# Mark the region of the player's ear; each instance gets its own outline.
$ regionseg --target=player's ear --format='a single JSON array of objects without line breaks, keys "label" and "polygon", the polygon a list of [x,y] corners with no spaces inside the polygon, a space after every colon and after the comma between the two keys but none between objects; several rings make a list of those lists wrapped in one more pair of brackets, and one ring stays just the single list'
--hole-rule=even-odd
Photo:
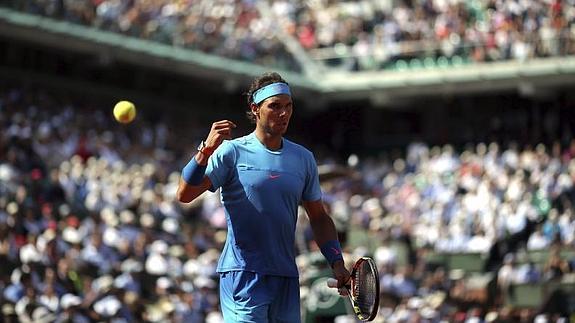
[{"label": "player's ear", "polygon": [[252,114],[256,116],[257,117],[259,117],[259,106],[253,103],[250,106]]}]

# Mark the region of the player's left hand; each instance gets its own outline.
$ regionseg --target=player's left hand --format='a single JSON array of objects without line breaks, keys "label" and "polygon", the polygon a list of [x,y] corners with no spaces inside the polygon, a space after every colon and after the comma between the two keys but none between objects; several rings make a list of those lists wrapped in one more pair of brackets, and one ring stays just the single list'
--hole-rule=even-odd
[{"label": "player's left hand", "polygon": [[333,263],[333,274],[335,279],[337,279],[338,283],[338,291],[341,296],[347,296],[348,293],[347,288],[344,287],[348,284],[349,284],[350,277],[350,273],[345,267],[344,261],[343,260],[339,260]]}]

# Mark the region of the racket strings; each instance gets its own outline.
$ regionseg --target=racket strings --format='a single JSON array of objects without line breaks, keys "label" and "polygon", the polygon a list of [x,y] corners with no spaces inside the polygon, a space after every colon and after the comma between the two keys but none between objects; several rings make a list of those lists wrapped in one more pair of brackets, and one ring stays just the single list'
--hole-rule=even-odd
[{"label": "racket strings", "polygon": [[376,280],[376,276],[371,267],[367,262],[364,262],[358,269],[355,274],[355,282],[353,290],[357,306],[360,310],[363,316],[369,316],[372,312],[375,305],[378,291],[376,289],[377,284],[375,280]]}]

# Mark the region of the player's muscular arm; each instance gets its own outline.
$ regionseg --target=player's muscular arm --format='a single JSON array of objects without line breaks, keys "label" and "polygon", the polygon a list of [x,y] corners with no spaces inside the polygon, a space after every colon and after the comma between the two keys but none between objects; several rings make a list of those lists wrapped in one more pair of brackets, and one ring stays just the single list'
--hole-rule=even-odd
[{"label": "player's muscular arm", "polygon": [[321,200],[316,201],[306,201],[302,203],[308,215],[316,243],[320,246],[326,242],[332,240],[337,240],[337,232],[334,224],[332,219],[327,213]]},{"label": "player's muscular arm", "polygon": [[190,185],[180,178],[179,184],[176,195],[179,202],[188,203],[195,199],[211,187],[211,182],[209,178],[205,176],[202,181],[199,185],[195,186]]},{"label": "player's muscular arm", "polygon": [[[320,246],[331,240],[338,240],[336,228],[331,218],[326,212],[321,200],[317,200],[319,201],[303,202],[303,205],[308,215],[316,243]],[[333,273],[338,282],[337,286],[340,287],[344,286],[349,280],[349,272],[345,267],[344,260],[337,260],[332,265]]]},{"label": "player's muscular arm", "polygon": [[[210,179],[204,175],[205,169],[210,157],[214,152],[222,143],[225,139],[231,139],[231,130],[237,126],[229,120],[222,120],[213,123],[207,138],[204,142],[203,146],[193,158],[194,160],[185,167],[180,179],[176,195],[178,200],[181,202],[187,203],[192,201],[207,190],[212,186]],[[188,172],[185,169],[189,167]]]}]

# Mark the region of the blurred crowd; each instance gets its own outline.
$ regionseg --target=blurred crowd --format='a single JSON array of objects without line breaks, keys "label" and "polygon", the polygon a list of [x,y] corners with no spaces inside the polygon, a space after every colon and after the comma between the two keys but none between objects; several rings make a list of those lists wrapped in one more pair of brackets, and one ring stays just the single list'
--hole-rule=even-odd
[{"label": "blurred crowd", "polygon": [[211,54],[294,70],[301,69],[295,58],[286,49],[285,43],[293,39],[315,60],[350,70],[369,70],[394,67],[398,61],[410,63],[413,59],[421,65],[432,66],[457,62],[481,62],[571,55],[575,54],[575,0],[506,1],[502,0],[428,0],[406,1],[382,0],[344,1],[323,0],[303,1],[270,0],[266,2],[243,0],[227,0],[212,1],[132,0],[63,1],[27,0],[14,2],[14,6],[31,13],[44,15],[137,37],[198,50]]},{"label": "blurred crowd", "polygon": [[194,226],[197,221],[194,210],[184,212],[174,199],[179,173],[168,173],[174,158],[166,149],[170,136],[163,123],[146,124],[142,121],[125,128],[115,123],[107,110],[84,106],[58,99],[41,91],[9,89],[0,94],[0,277],[2,322],[89,322],[100,321],[123,322],[165,321],[184,322],[219,322],[219,316],[215,266],[225,235],[217,235],[210,226]]},{"label": "blurred crowd", "polygon": [[13,6],[30,13],[42,15],[115,32],[130,36],[156,41],[174,46],[188,48],[214,55],[290,70],[300,70],[299,64],[287,50],[275,31],[277,23],[270,17],[263,17],[257,8],[257,1],[239,0],[211,0],[189,1],[157,0],[99,0],[95,1],[85,0],[68,1],[62,0],[49,1],[39,0],[14,1]]},{"label": "blurred crowd", "polygon": [[[225,239],[225,216],[217,194],[207,194],[198,202],[187,206],[174,201],[180,170],[189,156],[172,152],[170,125],[140,121],[125,127],[115,123],[107,109],[84,106],[38,91],[10,88],[0,91],[0,303],[4,322],[220,322],[216,263]],[[564,309],[518,309],[507,306],[501,297],[474,296],[474,281],[466,280],[466,275],[429,262],[426,253],[480,253],[492,259],[484,271],[493,275],[495,295],[505,295],[513,284],[525,282],[560,282],[574,275],[575,259],[560,252],[575,247],[575,217],[573,213],[575,164],[575,146],[502,147],[494,143],[476,145],[459,152],[450,146],[432,147],[414,142],[401,158],[360,158],[351,155],[346,166],[355,173],[323,181],[324,200],[345,242],[352,227],[375,240],[372,253],[368,247],[344,243],[348,264],[361,255],[373,255],[380,269],[382,302],[378,321],[399,322],[471,322],[550,321],[565,316]],[[300,215],[297,232],[298,264],[302,278],[302,306],[310,294],[305,282],[314,266],[326,265],[321,257],[317,264],[308,258],[318,254],[305,215]],[[522,253],[536,250],[552,250],[549,259],[541,265],[520,262]],[[402,262],[394,241],[407,246],[407,260]],[[335,321],[346,322],[344,315]]]},{"label": "blurred crowd", "polygon": [[388,66],[398,59],[427,58],[436,59],[440,57],[458,57],[465,61],[483,62],[513,59],[522,60],[534,57],[562,56],[575,54],[575,2],[571,0],[528,1],[480,0],[467,1],[459,0],[426,0],[404,1],[369,0],[361,1],[295,1],[273,0],[273,9],[283,25],[313,57],[325,60],[352,57],[353,64],[348,64],[349,69],[378,69]]},{"label": "blurred crowd", "polygon": [[[540,322],[553,322],[560,317],[567,318],[570,312],[567,304],[549,316],[545,298],[539,308],[512,309],[506,297],[513,293],[512,286],[518,284],[537,284],[547,282],[572,282],[575,277],[575,218],[573,206],[575,199],[575,141],[563,149],[558,143],[549,148],[542,144],[520,148],[514,145],[504,148],[495,143],[471,146],[458,153],[449,145],[431,148],[421,143],[410,144],[404,157],[387,160],[381,158],[367,159],[360,163],[354,155],[348,163],[357,169],[360,184],[353,184],[348,177],[324,186],[324,198],[330,204],[331,213],[342,227],[355,227],[374,236],[376,243],[374,257],[379,266],[383,304],[382,312],[389,322],[416,322],[421,319],[435,321],[442,317],[450,322],[518,321],[530,322],[537,317]],[[477,254],[486,261],[476,276],[459,270],[449,270],[448,266],[439,266],[429,257],[430,253],[453,254]],[[400,263],[401,249],[393,247],[392,241],[400,241],[407,245],[406,262]],[[527,255],[539,251],[548,252],[548,256],[536,263]],[[359,246],[349,252],[359,257],[367,251],[364,246]]]}]

